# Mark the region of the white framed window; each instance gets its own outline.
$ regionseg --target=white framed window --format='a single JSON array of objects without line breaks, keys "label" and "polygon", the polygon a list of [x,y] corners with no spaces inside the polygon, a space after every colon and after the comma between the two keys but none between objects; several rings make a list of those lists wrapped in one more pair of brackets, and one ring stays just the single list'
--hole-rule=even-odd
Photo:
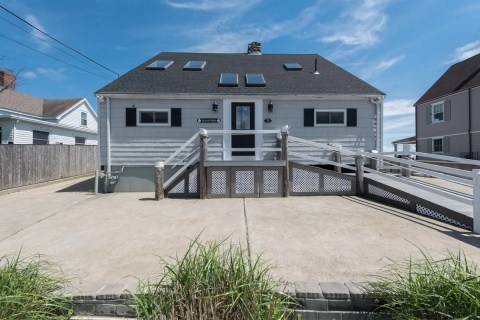
[{"label": "white framed window", "polygon": [[144,125],[149,126],[147,125],[154,126],[171,126],[171,116],[170,109],[154,109],[156,110],[148,109],[139,109],[137,116],[137,125],[141,126]]},{"label": "white framed window", "polygon": [[76,135],[75,140],[75,145],[85,145],[86,138],[84,137],[77,137]]},{"label": "white framed window", "polygon": [[32,135],[33,135],[33,139],[32,144],[37,145],[45,145],[49,144],[49,132],[48,132],[33,130]]},{"label": "white framed window", "polygon": [[444,151],[444,137],[434,137],[436,138],[432,138],[432,149],[433,153],[443,153]]},{"label": "white framed window", "polygon": [[87,126],[87,113],[85,112],[81,112],[81,126]]},{"label": "white framed window", "polygon": [[445,119],[444,101],[443,101],[431,105],[431,123],[434,123],[443,122]]},{"label": "white framed window", "polygon": [[346,109],[315,109],[315,126],[346,126]]}]

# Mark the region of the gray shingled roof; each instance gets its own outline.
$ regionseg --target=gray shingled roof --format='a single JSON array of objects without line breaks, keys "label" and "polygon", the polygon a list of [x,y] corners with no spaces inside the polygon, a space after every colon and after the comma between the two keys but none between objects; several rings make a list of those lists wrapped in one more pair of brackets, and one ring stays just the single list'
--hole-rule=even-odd
[{"label": "gray shingled roof", "polygon": [[480,54],[477,55],[451,66],[426,92],[415,104],[415,106],[443,97],[447,95],[473,87],[480,86]]},{"label": "gray shingled roof", "polygon": [[43,99],[36,97],[11,89],[6,89],[1,91],[0,92],[0,108],[8,109],[41,117],[55,117],[61,114],[83,99],[84,98],[60,99]]},{"label": "gray shingled roof", "polygon": [[[178,53],[164,52],[154,57],[97,91],[96,94],[118,93],[151,94],[227,94],[231,95],[242,94],[304,94],[308,95],[325,94],[357,94],[384,95],[384,93],[320,56],[315,54],[266,54],[258,55],[236,54],[202,53]],[[245,87],[245,73],[263,73],[266,81],[266,87]],[[239,87],[219,87],[218,84],[221,73],[239,73]],[[146,67],[156,60],[171,60],[175,62],[166,70],[147,70]],[[189,61],[206,61],[206,65],[203,71],[183,71],[183,67]],[[283,67],[283,63],[298,63],[303,67],[303,71],[286,71]],[[314,74],[315,57],[317,58],[319,75]]]}]

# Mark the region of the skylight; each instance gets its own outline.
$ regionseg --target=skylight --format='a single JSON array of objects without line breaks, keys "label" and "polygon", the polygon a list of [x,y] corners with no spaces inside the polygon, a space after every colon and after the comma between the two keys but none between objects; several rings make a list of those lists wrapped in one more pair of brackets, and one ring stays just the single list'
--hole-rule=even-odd
[{"label": "skylight", "polygon": [[146,69],[151,70],[165,70],[174,63],[172,62],[174,61],[170,61],[158,60],[154,62],[146,67]]},{"label": "skylight", "polygon": [[297,71],[302,70],[302,66],[300,64],[296,63],[286,63],[282,66],[284,66],[285,70],[290,71]]},{"label": "skylight", "polygon": [[266,85],[266,83],[263,74],[251,73],[247,73],[246,76],[246,86],[249,87],[265,87]]},{"label": "skylight", "polygon": [[183,68],[183,70],[196,71],[202,71],[206,64],[206,61],[189,61]]},{"label": "skylight", "polygon": [[221,74],[218,86],[221,87],[238,87],[238,74],[236,73],[221,73]]}]

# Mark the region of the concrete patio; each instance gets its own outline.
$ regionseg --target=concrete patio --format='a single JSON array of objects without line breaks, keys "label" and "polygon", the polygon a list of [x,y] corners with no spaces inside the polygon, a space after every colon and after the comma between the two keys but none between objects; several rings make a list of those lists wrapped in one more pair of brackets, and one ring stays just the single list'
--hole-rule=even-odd
[{"label": "concrete patio", "polygon": [[0,256],[22,250],[23,255],[40,253],[59,264],[72,279],[72,285],[85,291],[107,284],[121,284],[135,290],[136,277],[144,278],[161,271],[159,258],[183,253],[191,240],[201,234],[201,239],[229,239],[251,250],[252,254],[261,254],[277,266],[275,274],[289,281],[362,281],[379,274],[389,260],[407,259],[412,255],[418,258],[420,249],[427,250],[434,255],[450,250],[456,252],[461,248],[473,261],[480,262],[480,235],[434,220],[356,197],[329,196],[251,199],[177,200],[167,199],[159,202],[153,201],[153,193],[119,193],[95,196],[91,192],[91,179],[82,178],[0,196]]}]

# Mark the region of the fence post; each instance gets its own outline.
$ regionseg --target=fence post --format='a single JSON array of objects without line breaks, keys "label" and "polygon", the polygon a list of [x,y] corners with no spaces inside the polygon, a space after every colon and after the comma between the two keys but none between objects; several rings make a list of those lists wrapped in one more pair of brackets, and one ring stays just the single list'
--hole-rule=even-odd
[{"label": "fence post", "polygon": [[403,177],[410,178],[411,176],[411,165],[409,164],[401,164],[402,169],[401,170],[401,174]]},{"label": "fence post", "polygon": [[364,156],[362,155],[356,155],[355,157],[356,171],[356,195],[359,196],[363,196],[365,192],[364,183]]},{"label": "fence post", "polygon": [[[378,159],[374,157],[372,157],[371,160],[371,168],[374,170],[378,170]],[[378,150],[372,150],[371,153],[376,154],[378,154]]]},{"label": "fence post", "polygon": [[99,180],[100,170],[95,170],[95,177],[94,194],[97,195],[98,195],[98,188]]},{"label": "fence post", "polygon": [[201,129],[199,130],[200,142],[200,149],[199,174],[199,193],[200,199],[206,199],[207,195],[207,187],[206,170],[204,165],[206,160],[207,160],[207,145],[208,133],[206,129]]},{"label": "fence post", "polygon": [[283,171],[283,197],[289,197],[290,186],[289,177],[289,167],[288,146],[288,136],[289,134],[288,129],[289,129],[288,125],[286,125],[282,127],[281,132],[282,139],[281,146],[282,160],[286,161],[285,162],[285,163]]},{"label": "fence post", "polygon": [[[338,151],[334,153],[335,157],[334,161],[337,163],[342,163],[342,154]],[[342,171],[342,167],[340,166],[335,166],[335,171],[339,173],[343,172]],[[342,148],[342,146],[339,146],[337,147]]]},{"label": "fence post", "polygon": [[155,168],[155,200],[159,201],[160,200],[164,199],[164,162],[156,162],[154,166]]},{"label": "fence post", "polygon": [[473,172],[474,173],[473,180],[474,191],[473,196],[473,228],[474,232],[480,234],[480,169],[474,169]]}]

